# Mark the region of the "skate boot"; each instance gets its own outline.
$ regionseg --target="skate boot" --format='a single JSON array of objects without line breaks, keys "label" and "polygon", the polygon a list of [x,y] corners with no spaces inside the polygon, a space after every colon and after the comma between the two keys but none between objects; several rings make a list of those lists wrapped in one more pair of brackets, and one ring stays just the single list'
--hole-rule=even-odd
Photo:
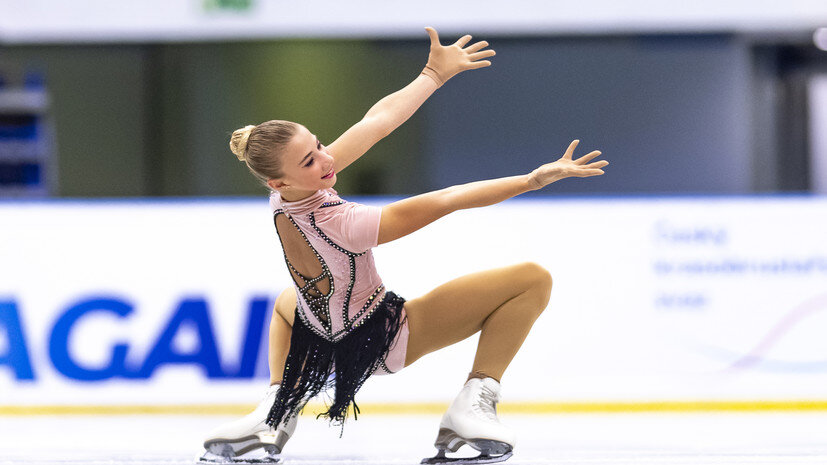
[{"label": "skate boot", "polygon": [[[506,460],[512,455],[516,440],[515,434],[501,423],[496,414],[496,404],[500,399],[500,385],[494,378],[473,378],[469,379],[442,418],[437,438],[434,445],[439,450],[436,456],[421,460],[422,464],[452,463],[457,465],[466,464],[479,464],[499,462]],[[446,458],[445,451],[456,452],[464,443],[480,452],[480,456],[465,458]]]},{"label": "skate boot", "polygon": [[285,444],[292,435],[296,427],[298,415],[284,419],[274,428],[267,424],[266,420],[279,388],[277,384],[269,387],[265,396],[253,412],[241,418],[215,428],[204,443],[205,453],[198,461],[202,462],[223,463],[274,463],[279,461],[277,455],[281,453]]}]

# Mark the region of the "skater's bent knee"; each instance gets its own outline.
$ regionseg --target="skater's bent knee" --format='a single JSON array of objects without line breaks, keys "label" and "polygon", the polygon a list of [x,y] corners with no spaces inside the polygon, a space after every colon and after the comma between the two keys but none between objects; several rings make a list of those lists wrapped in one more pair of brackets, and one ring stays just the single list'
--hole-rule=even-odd
[{"label": "skater's bent knee", "polygon": [[549,271],[541,265],[535,262],[526,262],[522,264],[527,275],[531,278],[533,285],[542,289],[551,291],[552,283],[552,277]]},{"label": "skater's bent knee", "polygon": [[530,276],[532,285],[531,289],[532,293],[536,295],[538,299],[537,309],[538,313],[544,311],[550,299],[550,295],[552,286],[552,278],[550,273],[545,267],[533,262],[527,262],[524,264],[526,272]]}]

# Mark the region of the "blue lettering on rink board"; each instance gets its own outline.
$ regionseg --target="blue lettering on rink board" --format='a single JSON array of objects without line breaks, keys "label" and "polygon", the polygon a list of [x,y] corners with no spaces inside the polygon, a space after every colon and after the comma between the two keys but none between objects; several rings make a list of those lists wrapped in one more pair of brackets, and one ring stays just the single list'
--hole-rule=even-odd
[{"label": "blue lettering on rink board", "polygon": [[15,376],[19,380],[34,380],[35,378],[30,359],[28,349],[23,330],[17,306],[14,301],[0,301],[0,332],[5,332],[6,338],[8,342],[6,353],[0,353],[0,367],[5,365],[11,368]]},{"label": "blue lettering on rink board", "polygon": [[[270,309],[270,299],[266,298],[257,298],[251,300],[248,308],[246,328],[241,356],[238,369],[235,376],[237,378],[253,378],[255,375],[262,340],[263,329],[268,322],[266,319],[268,310]],[[269,329],[269,323],[266,327]]]},{"label": "blue lettering on rink board", "polygon": [[[206,302],[202,299],[185,299],[181,304],[154,345],[137,375],[138,378],[149,378],[157,367],[167,364],[189,364],[202,366],[208,378],[224,378],[224,373],[220,366],[219,358],[212,327],[207,309]],[[173,347],[173,339],[180,329],[186,325],[194,327],[198,336],[199,347],[191,352],[178,352]]]},{"label": "blue lettering on rink board", "polygon": [[[160,367],[170,365],[200,366],[207,378],[253,378],[256,374],[267,316],[272,300],[266,297],[255,297],[250,299],[247,307],[245,327],[237,363],[222,365],[211,319],[207,300],[201,297],[189,297],[182,299],[171,316],[155,338],[148,355],[139,366],[129,366],[126,359],[131,347],[129,341],[117,341],[109,350],[107,361],[103,366],[90,366],[77,359],[72,353],[69,343],[74,326],[89,318],[98,318],[104,315],[113,316],[126,323],[135,312],[133,303],[124,300],[97,296],[77,302],[62,312],[53,325],[48,340],[48,353],[55,370],[66,378],[87,382],[96,382],[114,378],[147,379]],[[0,301],[0,338],[4,335],[8,343],[5,351],[0,352],[0,369],[9,368],[16,380],[35,380],[36,376],[32,366],[29,349],[16,300]],[[176,336],[183,328],[193,328],[198,342],[194,349],[184,350],[178,349],[173,342]]]},{"label": "blue lettering on rink board", "polygon": [[132,304],[112,299],[93,299],[80,302],[66,310],[57,320],[53,326],[49,340],[49,355],[56,370],[68,378],[87,381],[97,381],[111,378],[126,372],[125,367],[125,360],[129,347],[128,343],[118,343],[112,349],[109,365],[99,368],[89,368],[79,365],[71,356],[68,344],[70,333],[75,324],[81,319],[97,313],[111,313],[123,318],[131,314],[133,310]]}]

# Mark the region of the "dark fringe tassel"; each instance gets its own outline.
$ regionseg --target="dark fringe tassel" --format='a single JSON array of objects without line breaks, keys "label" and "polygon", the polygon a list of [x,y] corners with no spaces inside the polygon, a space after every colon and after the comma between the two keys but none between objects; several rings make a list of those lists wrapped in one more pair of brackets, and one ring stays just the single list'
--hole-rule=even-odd
[{"label": "dark fringe tassel", "polygon": [[319,336],[304,324],[299,315],[295,315],[291,335],[291,342],[280,387],[266,422],[272,426],[278,425],[286,415],[288,418],[299,414],[308,401],[323,391],[334,389],[334,403],[316,417],[327,416],[332,424],[337,420],[341,426],[340,439],[351,402],[356,420],[360,411],[354,400],[355,394],[380,365],[384,357],[389,351],[402,323],[401,312],[405,299],[389,290],[370,316],[338,342],[334,343]]}]

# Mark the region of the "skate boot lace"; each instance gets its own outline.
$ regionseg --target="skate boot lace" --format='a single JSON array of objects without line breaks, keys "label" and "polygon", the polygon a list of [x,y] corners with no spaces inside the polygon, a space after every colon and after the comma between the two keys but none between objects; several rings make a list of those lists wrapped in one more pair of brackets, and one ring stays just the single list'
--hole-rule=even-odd
[{"label": "skate boot lace", "polygon": [[475,403],[476,410],[483,414],[488,419],[495,422],[499,422],[499,421],[496,415],[496,404],[499,400],[497,394],[492,390],[483,385],[480,394],[480,398]]}]

